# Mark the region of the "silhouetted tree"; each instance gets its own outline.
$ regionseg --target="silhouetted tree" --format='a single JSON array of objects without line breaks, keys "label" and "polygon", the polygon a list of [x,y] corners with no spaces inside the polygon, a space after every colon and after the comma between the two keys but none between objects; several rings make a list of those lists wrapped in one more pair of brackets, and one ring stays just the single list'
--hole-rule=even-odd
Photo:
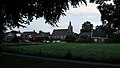
[{"label": "silhouetted tree", "polygon": [[74,35],[67,35],[65,39],[66,42],[70,43],[75,42],[76,39]]},{"label": "silhouetted tree", "polygon": [[104,3],[99,5],[98,8],[101,14],[101,20],[103,24],[103,25],[107,30],[109,35],[118,30],[120,30],[120,0],[113,0],[113,3],[107,4],[109,3],[104,2]]},{"label": "silhouetted tree", "polygon": [[87,21],[86,22],[85,21],[83,25],[82,23],[82,26],[81,33],[82,31],[85,32],[83,31],[87,32],[91,32],[91,31],[93,28],[93,24],[90,23],[92,22]]}]

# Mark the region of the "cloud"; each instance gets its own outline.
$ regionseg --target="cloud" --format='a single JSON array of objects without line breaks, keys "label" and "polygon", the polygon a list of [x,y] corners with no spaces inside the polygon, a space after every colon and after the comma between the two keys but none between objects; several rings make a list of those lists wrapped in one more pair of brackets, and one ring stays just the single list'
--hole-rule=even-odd
[{"label": "cloud", "polygon": [[60,21],[62,22],[58,23],[58,27],[54,27],[57,29],[67,29],[67,27],[69,24],[69,22],[63,21],[65,22]]},{"label": "cloud", "polygon": [[95,18],[95,16],[87,16],[87,18]]},{"label": "cloud", "polygon": [[76,8],[70,7],[70,10],[68,10],[68,13],[74,15],[87,14],[99,14],[99,10],[95,7],[97,7],[97,5],[92,3],[93,4],[89,3],[88,3],[87,7],[86,5],[81,5],[80,7]]}]

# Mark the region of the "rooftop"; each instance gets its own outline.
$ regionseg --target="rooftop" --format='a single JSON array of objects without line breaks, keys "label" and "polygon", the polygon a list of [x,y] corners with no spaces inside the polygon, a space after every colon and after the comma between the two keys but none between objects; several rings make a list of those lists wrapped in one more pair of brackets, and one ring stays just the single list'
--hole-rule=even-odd
[{"label": "rooftop", "polygon": [[53,34],[52,32],[52,36],[59,36],[66,35],[68,30],[69,29],[54,29]]}]

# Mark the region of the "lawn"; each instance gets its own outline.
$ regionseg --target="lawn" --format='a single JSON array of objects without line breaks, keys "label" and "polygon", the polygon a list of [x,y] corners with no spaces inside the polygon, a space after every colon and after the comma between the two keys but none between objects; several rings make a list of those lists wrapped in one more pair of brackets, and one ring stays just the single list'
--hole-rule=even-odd
[{"label": "lawn", "polygon": [[93,61],[105,62],[116,63],[120,63],[120,44],[105,44],[91,43],[83,44],[85,43],[79,44],[81,43],[60,43],[56,44],[42,44],[30,45],[22,46],[24,45],[14,46],[16,45],[12,46],[4,46],[4,50],[8,50],[9,51],[23,54],[27,54],[41,56],[49,57],[60,58],[65,58],[78,60]]}]

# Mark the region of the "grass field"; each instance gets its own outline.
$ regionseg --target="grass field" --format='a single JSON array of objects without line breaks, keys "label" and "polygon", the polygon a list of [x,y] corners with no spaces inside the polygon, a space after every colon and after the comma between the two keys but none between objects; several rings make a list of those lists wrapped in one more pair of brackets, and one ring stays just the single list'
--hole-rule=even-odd
[{"label": "grass field", "polygon": [[[120,44],[101,44],[93,43],[95,44],[91,43],[93,44],[89,43],[87,44],[81,43],[83,44],[77,43],[59,43],[57,44],[45,44],[33,45],[21,46],[23,45],[19,46],[5,46],[4,49],[11,50],[17,52],[21,52],[22,50],[22,54],[26,54],[37,55],[49,57],[61,58],[65,58],[63,57],[67,56],[67,58],[79,60],[97,61],[101,62],[105,62],[120,63]],[[69,55],[68,53],[69,50]]]}]

